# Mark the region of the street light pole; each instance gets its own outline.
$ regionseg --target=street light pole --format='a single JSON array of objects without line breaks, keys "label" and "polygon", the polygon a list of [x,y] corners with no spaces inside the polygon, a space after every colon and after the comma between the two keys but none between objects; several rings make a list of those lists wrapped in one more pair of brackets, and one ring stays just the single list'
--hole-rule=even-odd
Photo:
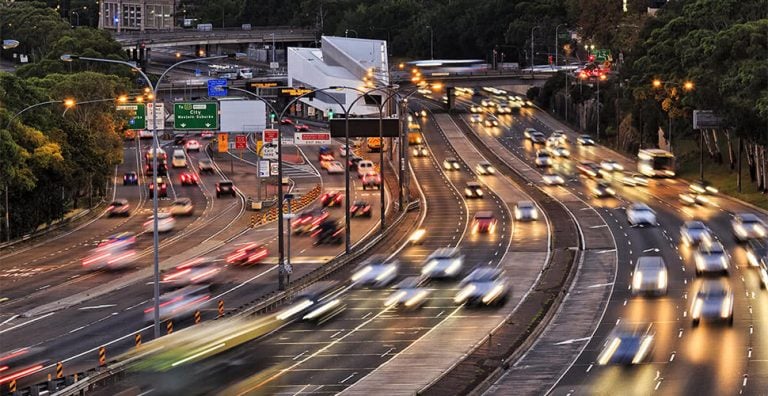
[{"label": "street light pole", "polygon": [[534,26],[531,30],[531,76],[533,76],[534,72],[534,67],[535,63],[534,61],[535,57],[534,52],[534,45],[535,39],[534,32],[536,29],[540,29],[541,27],[537,25],[538,26]]},{"label": "street light pole", "polygon": [[558,64],[558,53],[559,49],[558,45],[559,39],[558,33],[559,27],[563,26],[567,26],[567,24],[560,24],[556,26],[555,49],[555,66],[559,65]]},{"label": "street light pole", "polygon": [[234,55],[226,55],[194,59],[183,60],[172,65],[163,72],[154,85],[147,75],[135,64],[125,61],[99,58],[83,57],[74,55],[64,54],[59,58],[64,61],[69,62],[77,59],[81,60],[125,65],[131,68],[142,76],[145,80],[153,93],[152,102],[152,130],[153,134],[152,155],[152,181],[154,189],[152,196],[153,208],[153,264],[154,276],[153,280],[154,298],[153,314],[154,318],[154,335],[156,339],[160,337],[159,298],[160,290],[159,253],[158,214],[158,204],[157,161],[159,149],[159,141],[157,135],[157,108],[156,104],[160,83],[169,71],[180,65],[188,63],[234,57]]},{"label": "street light pole", "polygon": [[430,59],[434,59],[433,44],[433,30],[430,24],[425,27],[430,31]]}]

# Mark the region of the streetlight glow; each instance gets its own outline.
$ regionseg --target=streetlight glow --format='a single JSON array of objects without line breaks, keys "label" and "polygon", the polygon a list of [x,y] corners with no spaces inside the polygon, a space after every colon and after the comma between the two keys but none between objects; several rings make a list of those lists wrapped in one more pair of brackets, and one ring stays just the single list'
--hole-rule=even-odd
[{"label": "streetlight glow", "polygon": [[66,99],[65,99],[63,103],[64,103],[65,107],[70,108],[75,106],[76,105],[76,101],[74,99],[70,98]]},{"label": "streetlight glow", "polygon": [[127,95],[120,95],[117,99],[118,102],[121,103],[125,103],[129,100],[128,99]]},{"label": "streetlight glow", "polygon": [[688,91],[690,91],[694,89],[694,83],[690,81],[686,81],[683,86],[684,89]]},{"label": "streetlight glow", "polygon": [[662,86],[662,81],[657,79],[654,79],[652,83],[653,87],[658,88]]}]

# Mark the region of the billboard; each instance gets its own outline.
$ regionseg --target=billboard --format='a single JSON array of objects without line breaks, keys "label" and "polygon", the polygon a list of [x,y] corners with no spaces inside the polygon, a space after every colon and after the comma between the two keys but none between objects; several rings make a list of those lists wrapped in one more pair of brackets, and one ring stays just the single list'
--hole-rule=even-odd
[{"label": "billboard", "polygon": [[220,108],[220,130],[228,132],[251,132],[260,131],[266,128],[266,106],[262,101],[256,100],[223,100],[219,102]]}]

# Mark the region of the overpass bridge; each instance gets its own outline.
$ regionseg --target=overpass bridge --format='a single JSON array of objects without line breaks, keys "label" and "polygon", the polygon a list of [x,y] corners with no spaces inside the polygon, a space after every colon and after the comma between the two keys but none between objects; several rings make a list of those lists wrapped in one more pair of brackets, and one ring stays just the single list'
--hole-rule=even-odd
[{"label": "overpass bridge", "polygon": [[214,46],[233,45],[246,46],[250,44],[257,44],[262,45],[276,43],[287,45],[306,46],[317,41],[317,31],[313,29],[286,27],[264,27],[245,30],[238,28],[213,29],[208,31],[189,30],[155,31],[136,32],[128,31],[113,34],[114,39],[122,45],[123,49],[127,50],[137,48],[142,44],[147,48],[163,48],[193,46]]}]

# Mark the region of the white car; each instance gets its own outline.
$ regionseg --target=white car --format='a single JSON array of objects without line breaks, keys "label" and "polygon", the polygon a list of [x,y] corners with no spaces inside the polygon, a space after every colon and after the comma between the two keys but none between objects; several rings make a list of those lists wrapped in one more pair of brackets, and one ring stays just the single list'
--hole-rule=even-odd
[{"label": "white car", "polygon": [[645,294],[649,294],[666,295],[668,286],[668,273],[666,265],[662,257],[658,256],[643,256],[638,258],[632,278],[632,295]]},{"label": "white car", "polygon": [[509,286],[506,280],[503,276],[503,272],[496,268],[487,267],[483,268],[478,268],[474,270],[460,282],[458,292],[454,298],[455,304],[478,305],[502,305],[506,302],[509,291]]},{"label": "white car", "polygon": [[326,170],[328,174],[340,174],[345,172],[343,165],[338,161],[331,161],[326,165]]},{"label": "white car", "polygon": [[734,295],[729,285],[723,281],[707,279],[703,282],[695,295],[691,308],[691,318],[693,327],[697,327],[702,319],[717,321],[726,321],[731,327],[733,324],[733,309]]},{"label": "white car", "polygon": [[590,135],[580,135],[577,139],[577,143],[583,146],[593,146],[595,145],[595,141],[593,139]]},{"label": "white car", "polygon": [[520,201],[515,205],[514,210],[514,215],[516,220],[521,221],[534,221],[538,219],[538,211],[534,203],[530,201]]},{"label": "white car", "polygon": [[709,243],[705,243],[700,245],[694,256],[696,267],[696,274],[701,275],[705,273],[717,273],[728,274],[730,261],[726,252],[723,246],[720,242],[713,242]]},{"label": "white car", "polygon": [[399,262],[395,260],[389,262],[385,262],[385,257],[379,256],[375,256],[370,258],[356,269],[351,277],[352,284],[357,287],[363,287],[368,286],[378,288],[385,287],[391,283],[397,276],[399,268]]},{"label": "white car", "polygon": [[[173,230],[175,226],[176,221],[173,217],[171,213],[163,212],[158,214],[158,232],[160,233],[169,232]],[[144,231],[148,233],[153,233],[153,218],[151,215],[144,224]]]},{"label": "white car", "polygon": [[569,158],[570,156],[570,151],[566,148],[562,146],[553,146],[555,147],[551,147],[549,151],[550,151],[553,156],[560,158]]},{"label": "white car", "polygon": [[194,284],[209,284],[221,271],[223,267],[216,265],[210,258],[199,258],[181,264],[165,273],[162,279],[162,283],[179,287]]},{"label": "white car", "polygon": [[614,160],[603,160],[600,164],[601,168],[606,171],[609,172],[623,171],[623,166]]},{"label": "white car", "polygon": [[194,208],[192,202],[190,198],[178,198],[171,204],[170,211],[171,215],[176,216],[190,216],[194,213]]},{"label": "white car", "polygon": [[473,123],[481,123],[483,120],[482,116],[479,114],[472,114],[470,118],[470,122]]},{"label": "white car", "polygon": [[539,150],[536,154],[535,161],[535,165],[539,167],[547,167],[552,166],[552,160],[548,152],[547,152],[543,150]]},{"label": "white car", "polygon": [[546,141],[545,146],[548,148],[557,146],[560,144],[559,139],[553,136],[549,136],[551,137],[546,138]]},{"label": "white car", "polygon": [[439,248],[429,255],[422,266],[421,272],[422,276],[432,279],[437,278],[455,278],[460,275],[464,261],[464,257],[458,248]]},{"label": "white car", "polygon": [[456,158],[452,157],[447,157],[443,162],[443,168],[446,170],[459,170],[461,166],[459,162]]},{"label": "white car", "polygon": [[626,366],[639,364],[644,362],[650,354],[654,343],[654,336],[648,327],[640,325],[631,325],[621,324],[609,334],[597,359],[597,363],[602,366],[603,365],[613,364]]},{"label": "white car", "polygon": [[339,155],[342,157],[346,157],[347,155],[346,145],[342,145],[339,149]]},{"label": "white car", "polygon": [[201,147],[200,143],[196,140],[190,140],[186,142],[185,147],[187,151],[200,151]]},{"label": "white car", "polygon": [[[204,303],[208,301],[211,297],[208,285],[190,285],[172,292],[166,293],[160,296],[159,311],[159,317],[161,321],[172,319],[176,320],[193,315]],[[154,306],[152,305],[144,311],[144,318],[147,323],[154,321]]]},{"label": "white car", "polygon": [[680,230],[680,237],[684,244],[688,246],[696,246],[702,243],[706,243],[712,241],[712,236],[708,227],[703,222],[693,220],[695,221],[686,221]]},{"label": "white car", "polygon": [[541,176],[544,183],[551,186],[560,185],[564,185],[565,181],[565,180],[561,175],[553,173],[548,173]]},{"label": "white car", "polygon": [[556,130],[549,136],[558,140],[560,145],[561,144],[567,144],[568,142],[568,138],[566,134],[561,130]]},{"label": "white car", "polygon": [[625,172],[621,179],[622,184],[626,186],[634,187],[639,186],[643,186],[647,187],[649,184],[648,178],[638,173],[629,172]]},{"label": "white car", "polygon": [[635,203],[626,208],[626,212],[629,223],[633,226],[648,225],[653,226],[657,225],[657,222],[655,213],[648,205],[641,203]]},{"label": "white car", "polygon": [[750,213],[741,213],[736,215],[732,222],[733,232],[737,240],[743,242],[750,239],[761,238],[766,237],[766,226],[764,222],[754,214]]},{"label": "white car", "polygon": [[428,150],[425,146],[421,145],[417,145],[412,148],[412,153],[414,157],[426,157],[430,154]]},{"label": "white car", "polygon": [[478,163],[475,168],[476,173],[479,175],[494,175],[496,171],[494,167],[488,162],[487,161],[483,161],[483,162]]},{"label": "white car", "polygon": [[427,300],[432,291],[420,286],[422,279],[414,276],[415,277],[409,277],[398,283],[394,288],[396,289],[385,301],[385,306],[388,307],[410,309],[416,309],[422,306]]}]

